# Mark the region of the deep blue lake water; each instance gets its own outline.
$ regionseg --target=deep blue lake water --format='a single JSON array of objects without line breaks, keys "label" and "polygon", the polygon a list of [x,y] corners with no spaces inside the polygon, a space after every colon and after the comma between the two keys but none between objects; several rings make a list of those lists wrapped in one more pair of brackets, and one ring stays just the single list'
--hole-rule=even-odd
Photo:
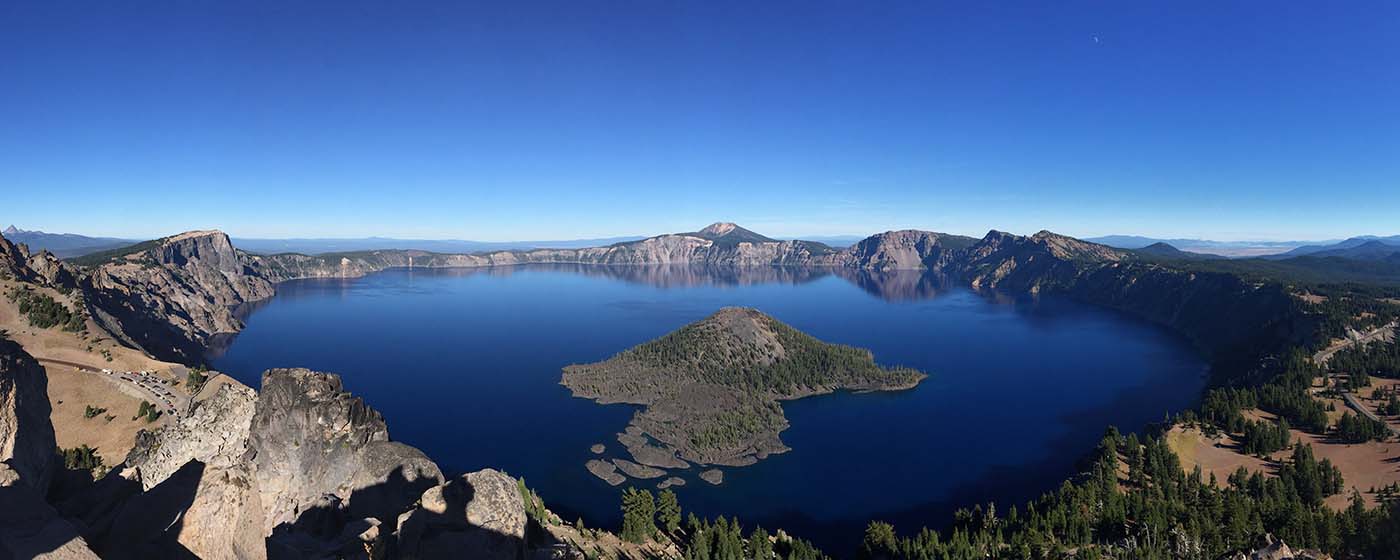
[{"label": "deep blue lake water", "polygon": [[953,509],[994,501],[1002,508],[1055,488],[1096,444],[1109,424],[1131,431],[1195,404],[1207,366],[1184,340],[1161,328],[1117,313],[1051,297],[1012,299],[985,296],[934,277],[913,274],[836,276],[822,270],[758,269],[745,271],[663,267],[524,266],[492,269],[390,270],[360,279],[298,281],[282,284],[276,296],[249,313],[247,327],[212,364],[255,388],[264,368],[297,366],[340,373],[347,387],[385,415],[392,438],[421,448],[451,473],[493,467],[524,478],[567,520],[581,514],[590,526],[620,524],[619,488],[610,487],[584,470],[590,444],[605,443],[610,455],[621,450],[613,436],[624,428],[633,409],[572,398],[558,382],[563,365],[600,360],[731,305],[752,306],[822,340],[870,348],[879,363],[915,367],[931,374],[917,389],[900,393],[823,396],[784,404],[792,427],[781,436],[793,450],[745,468],[727,469],[725,484],[712,487],[687,474],[688,484],[677,489],[683,507],[703,515],[738,515],[745,524],[781,527],[834,549],[848,547],[872,517],[893,522],[904,533],[949,522]]}]

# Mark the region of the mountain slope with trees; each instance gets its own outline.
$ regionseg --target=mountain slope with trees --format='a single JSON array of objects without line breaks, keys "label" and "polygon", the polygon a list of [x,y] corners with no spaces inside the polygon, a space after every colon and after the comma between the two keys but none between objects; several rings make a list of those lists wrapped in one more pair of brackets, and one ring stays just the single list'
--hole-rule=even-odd
[{"label": "mountain slope with trees", "polygon": [[[778,402],[841,390],[858,391],[903,390],[917,385],[926,375],[913,369],[879,367],[868,351],[848,346],[824,343],[754,309],[730,307],[655,340],[630,348],[603,362],[565,367],[561,382],[576,395],[603,403],[631,403],[646,407],[630,421],[634,432],[656,440],[668,453],[697,464],[742,466],[787,449],[777,435],[789,425]],[[638,462],[657,462],[634,451]]]}]

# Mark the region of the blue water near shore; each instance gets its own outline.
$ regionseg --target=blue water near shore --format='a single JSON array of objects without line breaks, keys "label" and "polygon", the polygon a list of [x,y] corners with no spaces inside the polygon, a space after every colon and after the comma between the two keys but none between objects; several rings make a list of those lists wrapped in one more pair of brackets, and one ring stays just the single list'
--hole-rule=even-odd
[{"label": "blue water near shore", "polygon": [[745,468],[725,469],[725,484],[713,487],[684,472],[688,485],[676,489],[685,508],[703,515],[736,515],[747,525],[778,526],[833,548],[847,547],[870,519],[885,519],[905,531],[947,523],[954,509],[994,501],[1001,507],[1037,496],[1070,475],[1110,424],[1132,431],[1196,403],[1207,366],[1185,341],[1162,328],[1118,313],[1052,297],[1010,299],[979,294],[940,278],[912,274],[874,275],[786,269],[733,270],[657,267],[524,266],[492,269],[391,270],[352,280],[307,280],[282,284],[276,296],[248,312],[247,328],[211,362],[216,368],[256,387],[264,368],[297,366],[340,373],[347,387],[385,415],[392,438],[419,447],[450,472],[493,467],[524,478],[567,520],[581,514],[590,526],[618,524],[618,488],[610,487],[584,470],[592,443],[605,443],[608,457],[622,451],[613,436],[624,428],[633,410],[574,398],[558,383],[563,365],[597,361],[731,305],[752,306],[822,340],[870,348],[879,363],[919,368],[932,376],[914,390],[896,393],[827,395],[783,404],[792,427],[781,436],[793,450]]}]

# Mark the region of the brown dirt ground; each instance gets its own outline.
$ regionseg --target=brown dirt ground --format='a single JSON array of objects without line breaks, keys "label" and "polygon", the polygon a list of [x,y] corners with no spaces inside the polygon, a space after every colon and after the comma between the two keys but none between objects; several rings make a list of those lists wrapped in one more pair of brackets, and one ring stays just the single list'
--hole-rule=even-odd
[{"label": "brown dirt ground", "polygon": [[1371,488],[1380,488],[1400,481],[1400,442],[1370,442],[1363,444],[1344,444],[1327,441],[1325,437],[1293,430],[1295,440],[1311,445],[1317,459],[1330,459],[1342,473],[1346,487],[1343,493],[1327,498],[1326,505],[1340,510],[1348,505],[1353,489],[1361,492],[1370,507],[1377,505],[1376,496],[1370,493]]},{"label": "brown dirt ground", "polygon": [[[165,416],[153,423],[131,420],[139,408],[140,400],[123,393],[108,380],[64,366],[45,364],[56,438],[60,447],[69,448],[84,444],[96,449],[109,466],[121,461],[129,450],[139,429],[158,427],[168,421]],[[150,370],[169,378],[183,381],[185,369],[181,365],[155,361],[136,350],[118,345],[90,320],[87,325],[88,334],[65,332],[58,328],[40,329],[29,325],[27,318],[20,315],[16,305],[3,296],[17,283],[10,281],[0,281],[0,329],[8,330],[8,336],[37,359],[54,359],[83,364],[96,368],[127,370]],[[35,287],[73,309],[77,308],[72,299],[54,290]],[[109,409],[106,413],[93,419],[84,418],[86,405]],[[108,362],[102,352],[106,348],[113,360]],[[108,414],[116,417],[109,423],[105,418]]]},{"label": "brown dirt ground", "polygon": [[[141,401],[118,390],[111,382],[98,378],[93,374],[79,371],[70,367],[51,365],[45,367],[49,377],[49,395],[53,408],[51,416],[59,448],[70,448],[85,444],[96,449],[107,465],[114,465],[122,460],[133,444],[136,433],[141,429],[152,429],[165,423],[165,415],[152,424],[144,419],[132,420],[139,408]],[[84,413],[88,405],[108,410],[93,418],[85,418]]]},{"label": "brown dirt ground", "polygon": [[[1374,411],[1384,401],[1370,398],[1375,389],[1382,389],[1385,393],[1394,392],[1400,392],[1400,380],[1394,379],[1387,379],[1371,377],[1371,387],[1357,391],[1356,395],[1365,406],[1369,407]],[[1400,428],[1400,416],[1385,416],[1380,416],[1389,424],[1394,427]]]},{"label": "brown dirt ground", "polygon": [[1274,468],[1268,461],[1236,451],[1238,443],[1226,434],[1213,439],[1208,437],[1198,429],[1178,426],[1171,429],[1166,435],[1168,446],[1180,457],[1183,467],[1189,472],[1199,464],[1207,481],[1212,474],[1216,477],[1218,487],[1225,487],[1228,477],[1240,467],[1244,467],[1251,472],[1274,473]]},{"label": "brown dirt ground", "polygon": [[[1319,436],[1292,429],[1293,440],[1311,445],[1317,459],[1329,459],[1342,473],[1346,486],[1344,492],[1326,499],[1326,505],[1339,509],[1347,507],[1353,489],[1360,491],[1370,507],[1377,505],[1376,497],[1370,493],[1371,488],[1380,488],[1393,483],[1400,483],[1400,442],[1370,442],[1362,444],[1345,444],[1332,441],[1325,436]],[[1272,474],[1268,461],[1233,451],[1233,440],[1222,436],[1222,443],[1227,442],[1230,447],[1218,447],[1197,430],[1178,427],[1168,433],[1168,443],[1180,457],[1184,468],[1189,472],[1193,466],[1200,465],[1207,476],[1213,471],[1221,482],[1239,466]],[[1245,418],[1273,421],[1274,415],[1256,410],[1245,410]],[[1274,454],[1269,458],[1276,461],[1285,459],[1292,452],[1284,450]]]}]

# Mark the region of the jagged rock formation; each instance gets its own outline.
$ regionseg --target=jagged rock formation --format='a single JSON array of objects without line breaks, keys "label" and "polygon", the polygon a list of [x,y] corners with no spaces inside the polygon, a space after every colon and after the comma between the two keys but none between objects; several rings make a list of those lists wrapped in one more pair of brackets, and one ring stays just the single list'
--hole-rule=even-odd
[{"label": "jagged rock formation", "polygon": [[102,556],[106,559],[188,557],[251,560],[266,559],[266,546],[259,530],[261,509],[250,465],[238,465],[227,468],[211,467],[196,459],[191,459],[159,483],[142,492],[132,493],[110,508],[114,513],[92,538]]},{"label": "jagged rock formation", "polygon": [[51,408],[47,392],[47,376],[42,367],[15,342],[0,338],[0,461],[9,471],[9,481],[0,480],[0,484],[25,486],[42,496],[48,489],[55,467],[56,442],[50,416]]},{"label": "jagged rock formation", "polygon": [[220,386],[213,396],[203,401],[197,402],[189,413],[178,418],[176,422],[161,429],[158,434],[146,431],[139,432],[137,442],[125,460],[125,464],[137,472],[143,490],[148,490],[163,482],[190,461],[195,460],[210,468],[227,468],[248,463],[251,458],[249,446],[250,429],[258,396],[252,389],[240,385],[226,384]]},{"label": "jagged rock formation", "polygon": [[42,251],[32,255],[29,248],[22,244],[13,243],[0,234],[0,279],[9,278],[64,290],[68,290],[77,286],[76,277],[59,259],[47,251]]},{"label": "jagged rock formation", "polygon": [[237,332],[244,325],[233,313],[232,306],[269,297],[274,293],[273,283],[250,266],[246,255],[234,249],[227,236],[220,232],[199,231],[186,233],[135,246],[129,253],[119,249],[116,254],[85,257],[92,266],[85,271],[83,285],[95,319],[116,337],[159,358],[191,363],[198,361],[210,337],[215,334]]},{"label": "jagged rock formation", "polygon": [[111,514],[85,517],[85,521],[97,530],[95,541],[106,558],[134,558],[164,556],[185,552],[204,558],[260,559],[267,557],[262,530],[263,515],[248,444],[256,394],[242,385],[222,385],[211,398],[196,403],[192,410],[155,432],[142,431],[119,473],[110,475],[100,483],[107,486],[103,506],[94,508]]},{"label": "jagged rock formation", "polygon": [[55,469],[55,437],[50,418],[46,373],[37,362],[14,342],[0,338],[0,558],[88,559],[96,557],[73,525],[61,517],[44,499]]},{"label": "jagged rock formation", "polygon": [[[867,350],[823,343],[753,309],[730,307],[658,339],[633,347],[603,362],[565,367],[561,382],[577,396],[594,399],[603,404],[624,403],[646,406],[631,421],[630,429],[618,439],[630,450],[641,448],[665,451],[662,464],[657,458],[634,452],[634,458],[643,465],[615,459],[613,464],[632,477],[657,478],[666,472],[656,467],[679,458],[693,463],[744,466],[788,449],[777,435],[789,426],[778,402],[845,389],[856,391],[899,390],[915,387],[926,375],[910,369],[879,367]],[[659,441],[660,446],[647,445],[646,437]]]},{"label": "jagged rock formation", "polygon": [[1082,266],[1118,262],[1127,259],[1127,253],[1105,246],[1086,242],[1045,231],[1027,237],[992,230],[980,241],[969,248],[965,256],[956,263],[957,270],[965,276],[973,287],[994,289],[1004,287],[1013,291],[1036,293],[1046,288],[1064,284],[1075,277]]},{"label": "jagged rock formation", "polygon": [[380,414],[344,391],[337,375],[299,370],[270,370],[264,374],[262,395],[235,384],[226,385],[170,424],[154,432],[144,432],[129,457],[89,491],[64,504],[64,513],[78,520],[104,558],[150,558],[185,557],[242,559],[283,558],[457,558],[519,558],[525,549],[526,514],[517,481],[495,470],[479,471],[445,482],[438,467],[417,449],[392,441]]},{"label": "jagged rock formation", "polygon": [[426,489],[442,482],[439,467],[414,447],[391,441],[382,416],[359,399],[343,391],[339,376],[302,369],[282,369],[265,371],[253,421],[249,447],[254,451],[258,482],[265,510],[264,531],[269,535],[280,527],[296,530],[298,520],[308,511],[325,505],[325,496],[334,496],[353,518],[377,518],[380,522],[393,523],[398,515]]},{"label": "jagged rock formation", "polygon": [[1266,535],[1262,544],[1258,549],[1247,552],[1239,552],[1222,558],[1222,560],[1330,560],[1331,556],[1310,550],[1294,550],[1281,540],[1277,540],[1271,535]]}]

